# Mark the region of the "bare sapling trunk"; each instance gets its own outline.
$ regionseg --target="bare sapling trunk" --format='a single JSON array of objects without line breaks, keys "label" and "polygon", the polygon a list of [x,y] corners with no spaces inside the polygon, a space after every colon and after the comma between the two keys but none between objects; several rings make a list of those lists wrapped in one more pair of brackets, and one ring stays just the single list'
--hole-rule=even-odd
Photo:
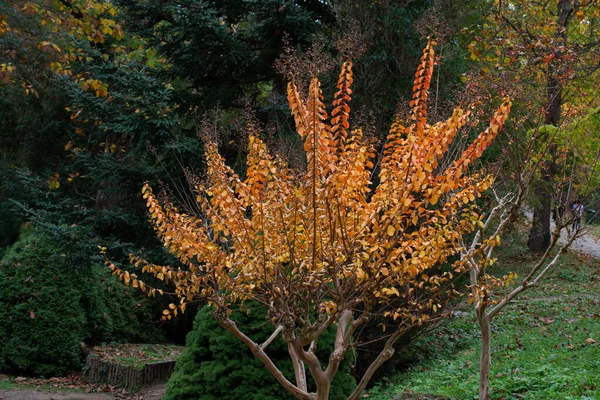
[{"label": "bare sapling trunk", "polygon": [[[555,266],[561,256],[581,233],[581,230],[574,231],[560,247],[559,251],[552,257],[552,251],[558,243],[561,232],[571,221],[560,221],[551,234],[551,239],[547,249],[516,287],[491,307],[490,303],[493,299],[489,298],[491,291],[485,280],[485,265],[489,264],[495,245],[500,241],[484,242],[483,238],[485,229],[489,227],[492,220],[498,219],[499,223],[490,238],[499,238],[500,234],[506,230],[510,223],[518,214],[531,178],[521,174],[521,182],[517,193],[507,195],[504,199],[496,198],[498,204],[489,214],[483,227],[475,236],[468,250],[464,250],[463,257],[470,269],[471,292],[481,335],[481,343],[479,389],[479,400],[489,400],[491,388],[490,374],[491,364],[491,320],[516,297],[524,291],[537,285],[550,269]],[[479,258],[475,256],[479,253]]]},{"label": "bare sapling trunk", "polygon": [[489,400],[490,386],[491,351],[491,328],[489,315],[487,314],[485,304],[481,303],[477,310],[477,317],[480,329],[481,337],[481,343],[480,366],[479,371],[480,375],[479,390],[479,400]]}]

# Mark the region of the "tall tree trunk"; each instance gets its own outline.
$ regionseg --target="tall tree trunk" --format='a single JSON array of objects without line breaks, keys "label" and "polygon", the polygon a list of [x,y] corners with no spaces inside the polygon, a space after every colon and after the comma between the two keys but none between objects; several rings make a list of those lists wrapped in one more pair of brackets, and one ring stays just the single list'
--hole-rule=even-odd
[{"label": "tall tree trunk", "polygon": [[479,400],[489,400],[490,386],[491,351],[491,330],[489,314],[486,312],[485,307],[481,306],[477,308],[477,316],[480,328],[481,336],[481,349],[480,362],[479,385]]},{"label": "tall tree trunk", "polygon": [[[534,207],[534,211],[531,229],[530,230],[527,244],[530,250],[537,252],[544,252],[548,247],[550,243],[550,232],[551,200],[547,186],[548,180],[542,176],[542,181],[535,184],[534,192],[536,197],[536,204]],[[547,175],[543,170],[542,175]]]},{"label": "tall tree trunk", "polygon": [[[552,159],[541,166],[541,177],[539,182],[535,184],[534,192],[537,198],[537,203],[534,209],[532,225],[529,233],[528,246],[531,251],[542,252],[546,250],[550,243],[550,221],[552,206],[550,192],[556,171],[555,161],[555,148],[551,145],[547,155]],[[557,13],[558,17],[555,37],[558,39],[554,53],[554,57],[548,65],[547,78],[547,104],[544,119],[544,124],[558,126],[561,118],[562,95],[563,83],[559,80],[563,49],[558,48],[558,43],[566,45],[568,40],[567,31],[568,20],[573,11],[572,0],[558,0],[557,7]],[[544,144],[548,142],[547,134],[540,136],[540,142]]]}]

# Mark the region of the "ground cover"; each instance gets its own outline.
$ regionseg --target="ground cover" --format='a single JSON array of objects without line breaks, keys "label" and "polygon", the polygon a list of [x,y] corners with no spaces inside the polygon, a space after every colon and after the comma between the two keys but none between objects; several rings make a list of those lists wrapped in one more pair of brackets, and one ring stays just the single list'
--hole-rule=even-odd
[{"label": "ground cover", "polygon": [[[498,400],[527,399],[563,400],[600,398],[600,294],[597,287],[600,282],[600,260],[570,252],[538,288],[534,288],[509,307],[493,321],[492,390],[491,397]],[[435,333],[419,340],[416,352],[418,361],[410,369],[381,381],[368,393],[368,398],[375,400],[401,399],[408,393],[426,393],[459,400],[477,398],[479,349],[479,331],[471,309],[465,305],[457,310],[458,317],[435,329]],[[502,250],[495,274],[502,275],[512,271],[523,273],[536,257],[520,246],[521,238],[515,238],[514,243],[508,243]]]},{"label": "ground cover", "polygon": [[103,361],[140,369],[146,364],[165,361],[172,361],[176,360],[186,347],[167,344],[108,344],[101,346],[96,346],[91,349],[92,353]]},{"label": "ground cover", "polygon": [[[73,392],[78,393],[77,398],[92,400],[96,400],[100,398],[123,399],[158,399],[164,396],[164,384],[154,385],[151,389],[146,388],[137,393],[132,393],[125,389],[114,385],[98,383],[92,383],[85,380],[83,374],[79,372],[62,377],[40,378],[4,375],[0,373],[0,399],[29,399],[44,400],[52,398],[61,398],[58,393],[63,393],[65,399],[70,398],[65,393]],[[152,344],[109,344],[111,345],[96,346],[91,349],[95,355],[103,361],[141,369],[145,364],[164,361],[176,360],[183,350],[183,346]],[[154,386],[160,386],[156,390]],[[154,392],[160,392],[157,396]]]},{"label": "ground cover", "polygon": [[6,391],[15,391],[34,390],[54,393],[63,392],[92,393],[105,393],[110,394],[116,398],[130,398],[129,394],[121,388],[114,386],[91,383],[84,380],[82,373],[75,373],[62,377],[42,378],[15,376],[0,374],[0,400],[6,395]]}]

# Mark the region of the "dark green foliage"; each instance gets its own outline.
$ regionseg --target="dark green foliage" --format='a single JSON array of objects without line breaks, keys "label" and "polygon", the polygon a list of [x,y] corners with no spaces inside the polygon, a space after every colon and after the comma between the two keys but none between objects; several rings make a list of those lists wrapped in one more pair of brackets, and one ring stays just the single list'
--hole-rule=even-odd
[{"label": "dark green foliage", "polygon": [[125,19],[130,29],[148,40],[171,65],[165,73],[168,80],[173,81],[178,93],[178,102],[197,105],[205,111],[218,105],[225,108],[241,107],[240,97],[256,98],[259,83],[267,83],[277,78],[273,64],[282,51],[285,34],[294,42],[305,46],[311,43],[312,35],[320,31],[323,26],[334,21],[333,10],[325,2],[297,0],[221,1],[171,0],[156,2],[142,2],[134,0],[118,0],[117,4],[123,7]]},{"label": "dark green foliage", "polygon": [[[165,400],[237,400],[242,399],[271,400],[292,399],[259,360],[255,358],[245,345],[218,324],[213,318],[209,307],[205,307],[197,313],[193,331],[188,334],[186,349],[177,362],[176,368],[167,386]],[[245,333],[255,341],[260,343],[268,338],[272,332],[272,326],[265,318],[265,311],[255,307],[248,313],[234,312],[232,317]],[[355,386],[354,380],[350,373],[350,362],[345,359],[331,386],[330,399],[345,399]],[[287,378],[293,381],[294,374],[285,343],[279,338],[267,347],[267,353]],[[318,341],[322,349],[317,353],[321,360],[327,361],[328,349],[334,335],[330,333],[325,335]]]},{"label": "dark green foliage", "polygon": [[80,367],[83,355],[81,346],[84,342],[94,344],[103,341],[155,341],[160,339],[157,328],[150,324],[151,317],[145,304],[136,302],[129,290],[110,276],[102,264],[94,263],[83,264],[75,263],[69,252],[53,243],[39,231],[22,233],[22,237],[10,248],[0,264],[0,336],[0,368],[39,375],[51,375],[64,374]]},{"label": "dark green foliage", "polygon": [[19,241],[10,249],[0,265],[0,318],[3,322],[0,326],[0,363],[10,368],[41,375],[51,375],[65,373],[80,366],[81,356],[80,342],[83,337],[84,311],[79,305],[78,280],[79,276],[68,268],[64,253],[60,254],[49,244],[30,236]]},{"label": "dark green foliage", "polygon": [[15,204],[10,201],[9,198],[19,192],[20,188],[13,176],[15,172],[0,162],[0,221],[3,221],[0,225],[0,260],[3,256],[6,248],[17,240],[20,227],[24,220],[23,216],[18,213],[18,209]]}]

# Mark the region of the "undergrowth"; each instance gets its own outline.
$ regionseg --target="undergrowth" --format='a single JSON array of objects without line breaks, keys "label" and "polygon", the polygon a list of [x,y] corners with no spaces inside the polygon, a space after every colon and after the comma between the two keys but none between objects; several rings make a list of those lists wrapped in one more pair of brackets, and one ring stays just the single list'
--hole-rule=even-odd
[{"label": "undergrowth", "polygon": [[[492,322],[492,343],[491,398],[499,400],[527,399],[568,400],[600,399],[600,294],[597,289],[600,278],[600,261],[568,252],[537,288],[531,289],[504,310]],[[480,338],[477,324],[471,308],[464,303],[457,317],[440,326],[433,335],[420,338],[416,344],[418,360],[410,369],[382,379],[368,393],[366,397],[373,400],[386,400],[406,397],[409,393],[432,394],[458,400],[477,399]],[[499,260],[493,272],[500,276],[512,270],[522,275],[535,260],[535,256],[528,252],[515,241],[499,251]]]}]

